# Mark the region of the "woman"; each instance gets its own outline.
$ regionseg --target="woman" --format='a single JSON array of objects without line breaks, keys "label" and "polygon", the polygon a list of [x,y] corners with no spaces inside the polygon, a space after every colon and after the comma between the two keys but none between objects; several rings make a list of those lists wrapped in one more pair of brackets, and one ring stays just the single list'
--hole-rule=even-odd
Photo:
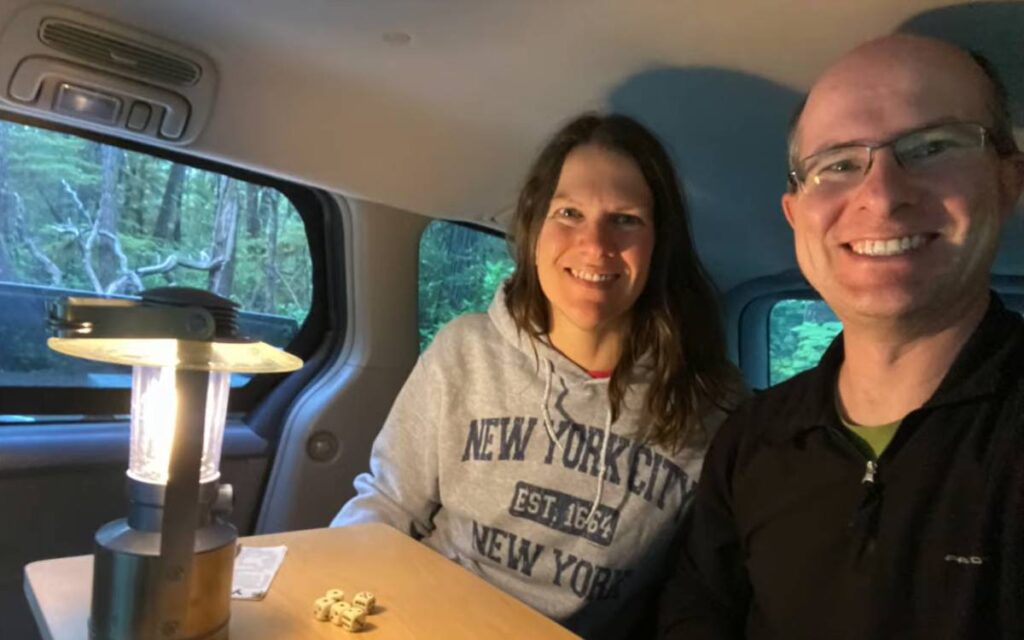
[{"label": "woman", "polygon": [[499,288],[487,314],[464,315],[443,328],[415,366],[374,445],[368,473],[355,479],[358,495],[343,507],[332,525],[383,521],[409,534],[585,637],[637,637],[672,537],[699,470],[709,436],[739,389],[737,372],[726,360],[714,293],[691,244],[685,207],[670,159],[654,136],[629,117],[585,114],[570,122],[550,141],[532,167],[519,199],[512,231],[516,268],[512,277]]}]

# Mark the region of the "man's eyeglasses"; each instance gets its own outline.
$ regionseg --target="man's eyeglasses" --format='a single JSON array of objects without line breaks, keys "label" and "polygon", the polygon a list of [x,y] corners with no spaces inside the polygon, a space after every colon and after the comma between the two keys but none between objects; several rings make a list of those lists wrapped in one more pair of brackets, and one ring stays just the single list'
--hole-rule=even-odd
[{"label": "man's eyeglasses", "polygon": [[939,174],[948,169],[980,156],[986,144],[991,142],[991,134],[984,126],[976,123],[954,122],[927,127],[912,131],[875,145],[848,144],[827,149],[801,159],[789,176],[791,183],[800,186],[805,193],[814,192],[824,194],[841,192],[859,185],[872,166],[874,151],[891,147],[896,162],[906,171],[916,175]]}]

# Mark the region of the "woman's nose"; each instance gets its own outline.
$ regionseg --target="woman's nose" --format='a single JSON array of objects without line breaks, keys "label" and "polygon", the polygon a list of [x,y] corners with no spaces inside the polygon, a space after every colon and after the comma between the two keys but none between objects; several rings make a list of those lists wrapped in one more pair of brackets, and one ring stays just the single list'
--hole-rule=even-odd
[{"label": "woman's nose", "polygon": [[615,254],[616,248],[616,240],[613,231],[609,225],[599,222],[586,224],[579,230],[578,244],[589,253],[602,256]]}]

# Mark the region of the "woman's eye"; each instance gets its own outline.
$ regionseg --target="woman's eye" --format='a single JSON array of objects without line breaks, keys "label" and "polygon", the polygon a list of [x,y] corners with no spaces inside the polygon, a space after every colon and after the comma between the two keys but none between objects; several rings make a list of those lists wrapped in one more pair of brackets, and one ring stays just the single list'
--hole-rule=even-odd
[{"label": "woman's eye", "polygon": [[629,214],[614,214],[612,220],[617,226],[628,227],[640,226],[645,222],[640,216]]},{"label": "woman's eye", "polygon": [[576,219],[582,217],[582,215],[577,209],[570,207],[561,207],[556,209],[554,213],[554,217],[558,218],[571,219]]}]

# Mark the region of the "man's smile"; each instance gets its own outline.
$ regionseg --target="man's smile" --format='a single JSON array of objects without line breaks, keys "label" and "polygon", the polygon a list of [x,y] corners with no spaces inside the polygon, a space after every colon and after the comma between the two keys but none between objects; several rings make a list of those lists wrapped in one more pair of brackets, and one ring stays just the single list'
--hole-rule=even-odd
[{"label": "man's smile", "polygon": [[841,245],[856,255],[875,257],[888,257],[904,255],[914,251],[926,245],[936,238],[938,234],[927,233],[929,234],[916,234],[889,238],[857,240]]}]

